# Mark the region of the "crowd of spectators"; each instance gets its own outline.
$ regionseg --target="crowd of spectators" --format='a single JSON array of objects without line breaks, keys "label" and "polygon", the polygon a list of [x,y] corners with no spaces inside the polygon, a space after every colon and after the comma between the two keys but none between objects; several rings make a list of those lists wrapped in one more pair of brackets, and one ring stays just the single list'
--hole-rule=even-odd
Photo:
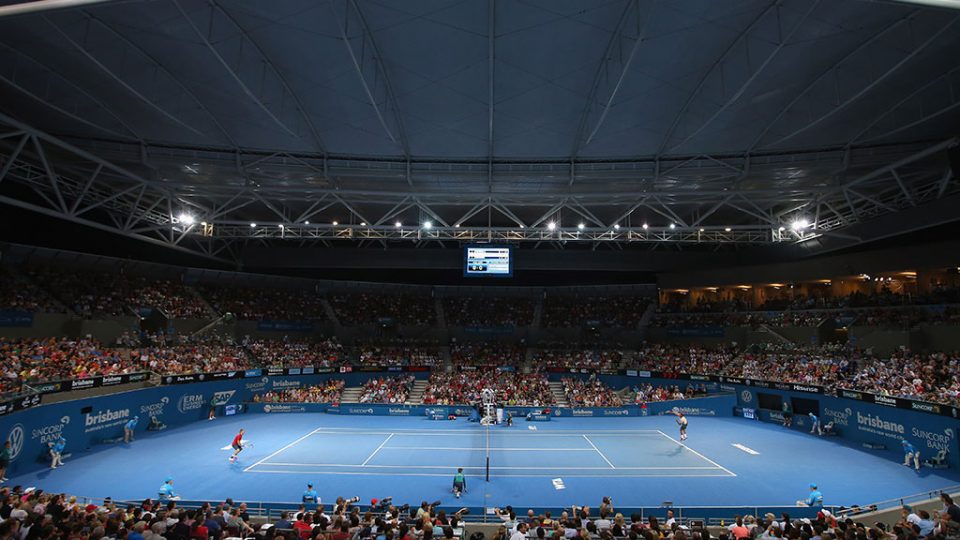
[{"label": "crowd of spectators", "polygon": [[32,281],[42,287],[78,315],[88,318],[112,317],[135,314],[139,308],[151,308],[158,309],[170,318],[205,318],[211,316],[204,302],[182,284],[174,280],[139,276],[127,274],[121,269],[115,272],[98,272],[72,269],[66,270],[43,267],[36,267],[25,270]]},{"label": "crowd of spectators", "polygon": [[202,285],[197,287],[198,291],[219,314],[231,313],[240,320],[255,320],[302,321],[321,320],[326,318],[321,295],[313,291],[296,289],[281,289],[265,287],[247,287]]},{"label": "crowd of spectators", "polygon": [[451,362],[455,365],[488,366],[518,366],[524,361],[526,354],[526,348],[521,344],[505,342],[483,342],[471,341],[450,343],[450,350]]},{"label": "crowd of spectators", "polygon": [[415,381],[414,375],[404,375],[402,376],[373,378],[367,381],[362,387],[358,402],[363,403],[402,404],[406,402]]},{"label": "crowd of spectators", "polygon": [[254,393],[253,402],[272,403],[326,403],[339,404],[345,387],[345,381],[341,379],[329,379],[319,384],[299,387],[276,389],[264,392]]},{"label": "crowd of spectators", "polygon": [[579,407],[617,407],[623,405],[623,400],[619,394],[597,378],[584,379],[564,377],[560,380],[565,398],[570,406]]},{"label": "crowd of spectators", "polygon": [[242,346],[235,344],[232,339],[213,334],[201,336],[175,335],[158,334],[150,337],[139,346],[129,349],[130,359],[137,364],[138,371],[151,371],[162,374],[202,373],[241,370],[256,367],[257,363]]},{"label": "crowd of spectators", "polygon": [[346,362],[346,354],[342,346],[334,336],[333,338],[317,340],[294,339],[272,340],[247,338],[244,342],[245,347],[261,366],[268,367],[297,367],[310,366],[327,367],[340,365]]},{"label": "crowd of spectators", "polygon": [[533,355],[533,364],[539,366],[550,368],[584,368],[594,370],[600,370],[617,369],[627,357],[626,353],[621,349],[579,348],[556,348],[540,349]]},{"label": "crowd of spectators", "polygon": [[648,383],[632,386],[631,391],[636,405],[652,402],[686,399],[706,395],[707,391],[705,385],[697,387],[689,383],[685,390],[681,390],[680,385],[666,386],[657,386]]},{"label": "crowd of spectators", "polygon": [[605,297],[570,295],[548,295],[544,300],[543,307],[542,326],[557,328],[589,326],[598,326],[616,328],[633,328],[637,327],[651,302],[650,298],[635,296],[617,296]]},{"label": "crowd of spectators", "polygon": [[480,401],[480,394],[483,389],[490,388],[496,392],[498,402],[509,405],[524,406],[545,406],[553,404],[554,400],[546,376],[541,373],[522,374],[517,372],[492,369],[480,369],[476,370],[466,370],[454,373],[433,373],[428,381],[428,385],[422,397],[423,404],[436,405],[472,404]]},{"label": "crowd of spectators", "polygon": [[528,326],[532,323],[537,299],[527,296],[500,297],[496,296],[456,296],[443,298],[444,315],[446,324],[452,326],[496,327],[515,326]]},{"label": "crowd of spectators", "polygon": [[402,365],[425,366],[437,366],[443,364],[443,356],[438,344],[414,340],[397,339],[385,342],[358,345],[358,360],[361,365],[398,366]]},{"label": "crowd of spectators", "polygon": [[108,347],[94,339],[46,338],[0,338],[0,394],[22,391],[24,384],[82,378],[96,376],[121,374],[142,371],[138,363],[131,361],[128,355],[124,355],[120,350]]},{"label": "crowd of spectators", "polygon": [[354,293],[350,294],[330,294],[329,301],[340,323],[346,326],[377,324],[388,319],[394,323],[425,326],[434,324],[436,320],[436,312],[434,300],[430,296],[422,295],[383,293]]},{"label": "crowd of spectators", "polygon": [[63,311],[47,293],[27,280],[18,278],[4,268],[0,268],[0,311],[21,311],[35,313],[54,313]]}]

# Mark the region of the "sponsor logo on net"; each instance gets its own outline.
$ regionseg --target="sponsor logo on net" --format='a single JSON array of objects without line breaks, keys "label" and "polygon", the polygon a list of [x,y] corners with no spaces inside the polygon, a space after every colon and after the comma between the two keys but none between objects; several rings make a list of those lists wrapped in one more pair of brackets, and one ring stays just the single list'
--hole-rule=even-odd
[{"label": "sponsor logo on net", "polygon": [[896,422],[886,420],[878,415],[874,415],[868,414],[864,415],[857,411],[857,418],[858,430],[890,438],[901,439],[906,432],[904,425]]},{"label": "sponsor logo on net", "polygon": [[88,413],[85,417],[85,432],[91,432],[100,430],[119,425],[123,423],[131,416],[129,409],[120,409],[114,410],[110,408],[93,413]]},{"label": "sponsor logo on net", "polygon": [[179,412],[184,413],[196,410],[203,408],[205,401],[202,394],[188,394],[182,396],[178,401],[177,408]]},{"label": "sponsor logo on net", "polygon": [[824,416],[830,418],[836,425],[845,426],[849,426],[849,419],[852,414],[852,409],[848,407],[842,410],[839,410],[826,407],[823,412]]}]

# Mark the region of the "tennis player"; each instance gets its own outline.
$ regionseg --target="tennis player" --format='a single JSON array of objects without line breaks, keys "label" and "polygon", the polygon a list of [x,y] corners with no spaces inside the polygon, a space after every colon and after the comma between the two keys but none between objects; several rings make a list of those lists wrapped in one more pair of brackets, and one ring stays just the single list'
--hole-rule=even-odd
[{"label": "tennis player", "polygon": [[231,444],[232,448],[234,449],[234,453],[230,456],[229,461],[234,463],[237,459],[238,455],[243,449],[243,436],[245,432],[242,427],[234,438]]},{"label": "tennis player", "polygon": [[680,441],[683,441],[687,439],[687,433],[688,421],[684,414],[677,409],[676,409],[671,412],[678,417],[676,421],[679,427],[680,437]]},{"label": "tennis player", "polygon": [[458,468],[457,473],[454,478],[453,483],[453,490],[455,494],[456,498],[460,499],[462,491],[463,493],[466,489],[466,482],[465,477],[463,473],[463,468]]}]

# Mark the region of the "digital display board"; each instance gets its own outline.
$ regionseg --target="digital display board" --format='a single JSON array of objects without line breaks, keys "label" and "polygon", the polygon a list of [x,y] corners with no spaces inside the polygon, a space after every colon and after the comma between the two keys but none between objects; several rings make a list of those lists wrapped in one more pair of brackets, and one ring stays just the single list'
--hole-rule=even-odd
[{"label": "digital display board", "polygon": [[512,247],[504,245],[466,245],[464,249],[464,277],[511,277],[513,273]]}]

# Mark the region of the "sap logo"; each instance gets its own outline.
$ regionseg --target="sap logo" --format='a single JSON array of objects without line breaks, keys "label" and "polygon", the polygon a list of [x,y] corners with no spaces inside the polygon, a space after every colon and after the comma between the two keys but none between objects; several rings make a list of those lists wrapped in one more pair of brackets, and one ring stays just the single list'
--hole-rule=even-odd
[{"label": "sap logo", "polygon": [[748,390],[743,390],[741,393],[741,398],[744,403],[748,403],[752,402],[753,397],[752,393]]},{"label": "sap logo", "polygon": [[928,448],[938,450],[949,450],[952,442],[955,436],[954,430],[950,428],[944,429],[942,433],[928,431],[917,428],[912,428],[912,435],[917,438],[922,439],[926,442]]},{"label": "sap logo", "polygon": [[891,421],[887,421],[876,415],[863,415],[857,410],[857,418],[859,429],[866,431],[874,431],[866,428],[871,428],[881,430],[889,433],[879,433],[882,435],[897,434],[901,435],[906,432],[905,427],[901,424]]},{"label": "sap logo", "polygon": [[848,407],[843,410],[836,410],[828,407],[824,409],[824,416],[828,417],[836,424],[844,426],[849,426],[849,418],[852,414],[852,410]]},{"label": "sap logo", "polygon": [[205,402],[204,398],[202,394],[196,394],[194,395],[184,395],[178,400],[177,408],[179,412],[184,413],[202,408],[204,406]]},{"label": "sap logo", "polygon": [[228,391],[223,391],[214,393],[212,400],[212,404],[219,406],[224,405],[229,402],[235,393],[235,390]]},{"label": "sap logo", "polygon": [[16,459],[22,451],[25,440],[25,433],[21,424],[16,424],[12,429],[7,438],[11,445],[10,454],[10,460]]}]

